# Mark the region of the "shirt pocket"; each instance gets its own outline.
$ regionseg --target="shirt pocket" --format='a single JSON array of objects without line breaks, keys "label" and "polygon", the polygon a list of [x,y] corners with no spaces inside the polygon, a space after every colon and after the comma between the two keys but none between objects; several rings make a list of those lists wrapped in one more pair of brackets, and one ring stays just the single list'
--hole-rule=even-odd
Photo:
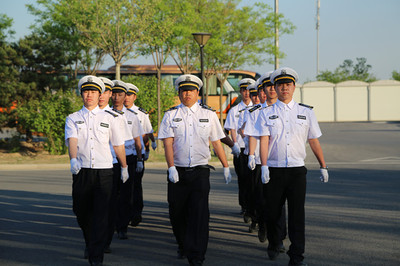
[{"label": "shirt pocket", "polygon": [[171,127],[173,131],[175,137],[182,136],[184,135],[185,131],[185,130],[184,126],[182,122],[181,123],[173,122],[171,125]]},{"label": "shirt pocket", "polygon": [[97,127],[97,134],[98,140],[102,143],[108,143],[110,140],[110,129],[109,127],[105,127],[101,125]]},{"label": "shirt pocket", "polygon": [[308,128],[308,121],[304,119],[297,119],[295,124],[295,128],[298,133],[300,133],[305,134],[303,133],[307,132]]},{"label": "shirt pocket", "polygon": [[87,136],[87,128],[86,124],[82,123],[83,124],[76,124],[77,129],[78,139],[82,140],[86,140]]},{"label": "shirt pocket", "polygon": [[211,126],[209,122],[198,122],[197,129],[198,127],[198,133],[201,138],[205,140],[208,140],[211,134]]},{"label": "shirt pocket", "polygon": [[266,123],[266,124],[269,129],[270,134],[271,136],[273,135],[277,135],[279,132],[279,124],[277,120],[268,120]]}]

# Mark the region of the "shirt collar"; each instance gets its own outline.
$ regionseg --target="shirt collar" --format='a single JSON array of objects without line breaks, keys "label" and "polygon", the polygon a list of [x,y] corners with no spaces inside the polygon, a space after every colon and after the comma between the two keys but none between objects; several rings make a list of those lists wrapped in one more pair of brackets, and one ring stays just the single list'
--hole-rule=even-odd
[{"label": "shirt collar", "polygon": [[199,110],[200,106],[198,102],[197,102],[192,106],[190,108],[181,103],[182,110],[183,110],[186,115],[189,111],[189,109],[192,113],[196,113]]},{"label": "shirt collar", "polygon": [[95,114],[96,114],[102,110],[103,109],[100,109],[98,105],[94,108],[94,109],[90,111],[84,106],[83,107],[82,109],[81,109],[84,114],[90,113]]},{"label": "shirt collar", "polygon": [[293,108],[295,104],[294,100],[293,99],[287,104],[286,104],[282,102],[278,99],[276,103],[276,104],[280,109],[284,109],[286,106],[290,109],[294,109]]}]

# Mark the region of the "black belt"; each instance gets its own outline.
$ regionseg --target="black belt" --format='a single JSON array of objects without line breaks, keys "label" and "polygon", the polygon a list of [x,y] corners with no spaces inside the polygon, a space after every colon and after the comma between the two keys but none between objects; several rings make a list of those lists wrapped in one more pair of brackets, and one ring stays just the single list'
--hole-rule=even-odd
[{"label": "black belt", "polygon": [[176,169],[187,171],[194,171],[196,169],[210,169],[215,170],[215,167],[214,167],[210,165],[198,165],[200,166],[188,167],[180,167],[176,166]]}]

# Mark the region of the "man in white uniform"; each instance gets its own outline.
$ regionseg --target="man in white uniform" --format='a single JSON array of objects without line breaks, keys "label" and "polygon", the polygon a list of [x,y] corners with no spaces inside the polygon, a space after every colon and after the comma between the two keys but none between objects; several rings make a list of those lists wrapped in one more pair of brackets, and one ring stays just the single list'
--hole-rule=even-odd
[{"label": "man in white uniform", "polygon": [[102,265],[105,245],[107,240],[108,230],[107,231],[110,199],[112,192],[113,170],[113,159],[111,154],[110,141],[121,164],[121,179],[125,180],[129,178],[125,156],[124,143],[124,137],[117,133],[123,129],[122,120],[114,118],[115,116],[102,110],[98,106],[99,98],[105,89],[104,83],[98,78],[94,76],[85,76],[79,81],[78,86],[81,92],[84,105],[81,110],[70,115],[66,118],[65,131],[65,138],[71,162],[71,171],[73,175],[72,195],[73,201],[73,210],[77,217],[77,221],[83,232],[86,244],[85,253],[85,257],[87,256],[91,265]]},{"label": "man in white uniform", "polygon": [[211,157],[209,147],[210,140],[214,149],[224,168],[224,178],[226,183],[231,182],[231,176],[224,150],[220,141],[225,135],[219,123],[217,115],[210,109],[201,105],[197,102],[199,91],[203,84],[200,79],[192,75],[182,75],[175,82],[175,87],[179,92],[180,105],[172,108],[165,113],[159,131],[159,139],[163,139],[166,160],[168,165],[168,198],[170,219],[172,227],[178,246],[178,257],[183,259],[186,255],[190,265],[202,265],[204,260],[208,242],[209,230],[209,212],[208,199],[210,187],[210,167],[207,163]]}]

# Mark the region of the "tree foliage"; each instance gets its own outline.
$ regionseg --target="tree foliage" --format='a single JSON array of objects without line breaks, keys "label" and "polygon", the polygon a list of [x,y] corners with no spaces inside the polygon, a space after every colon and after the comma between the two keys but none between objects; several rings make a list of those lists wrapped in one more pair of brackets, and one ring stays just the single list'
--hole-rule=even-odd
[{"label": "tree foliage", "polygon": [[41,98],[37,98],[22,104],[17,107],[18,123],[18,127],[23,131],[30,130],[28,131],[43,133],[46,138],[46,142],[45,149],[51,154],[63,154],[66,152],[64,128],[66,116],[80,109],[82,105],[82,101],[75,93],[59,91],[56,93],[47,92]]},{"label": "tree foliage", "polygon": [[322,72],[317,76],[317,80],[330,82],[335,84],[343,81],[352,80],[357,80],[367,82],[372,82],[377,79],[369,72],[372,66],[366,63],[367,59],[365,58],[356,58],[357,62],[355,63],[349,59],[344,60],[344,62],[332,72],[327,70]]},{"label": "tree foliage", "polygon": [[400,70],[399,72],[395,71],[393,71],[392,74],[392,78],[395,80],[400,81]]},{"label": "tree foliage", "polygon": [[[132,83],[139,88],[139,93],[136,95],[138,96],[135,105],[139,106],[146,110],[149,114],[151,123],[155,132],[158,130],[157,117],[158,112],[157,107],[157,98],[153,96],[157,94],[157,78],[153,76],[141,76],[131,75],[123,79],[126,82]],[[175,97],[177,94],[174,88],[170,86],[168,82],[162,81],[161,85],[162,87],[160,97],[160,113],[170,108],[175,102]]]}]

